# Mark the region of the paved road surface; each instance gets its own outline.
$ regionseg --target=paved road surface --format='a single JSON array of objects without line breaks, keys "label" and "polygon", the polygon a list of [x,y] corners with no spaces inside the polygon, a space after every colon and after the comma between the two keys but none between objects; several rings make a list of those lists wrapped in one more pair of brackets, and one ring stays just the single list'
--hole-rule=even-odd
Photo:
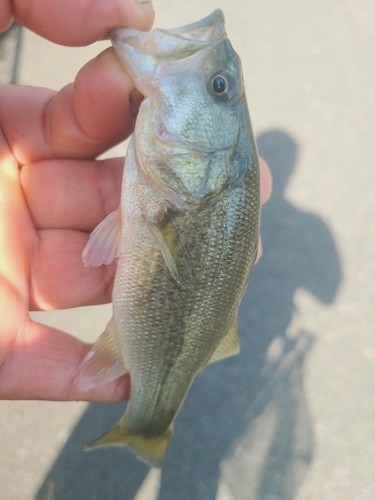
[{"label": "paved road surface", "polygon": [[[219,6],[225,11],[228,33],[243,61],[249,104],[261,154],[270,163],[275,179],[274,196],[263,212],[262,229],[265,250],[243,301],[239,318],[242,349],[239,357],[209,367],[197,379],[176,422],[175,433],[162,474],[149,469],[126,450],[111,450],[83,453],[83,446],[117,419],[124,405],[87,405],[82,403],[0,402],[0,500],[105,500],[369,500],[375,498],[375,335],[375,139],[375,3],[363,0],[354,2],[242,0],[227,3],[220,0],[155,0],[158,27],[172,27],[199,19]],[[105,42],[86,49],[71,49],[54,46],[24,31],[18,75],[20,83],[58,88],[71,81],[79,68],[105,46]],[[110,307],[94,308],[35,314],[38,319],[71,332],[87,340],[97,338],[110,315]],[[118,146],[112,154],[123,154],[124,146]]]}]

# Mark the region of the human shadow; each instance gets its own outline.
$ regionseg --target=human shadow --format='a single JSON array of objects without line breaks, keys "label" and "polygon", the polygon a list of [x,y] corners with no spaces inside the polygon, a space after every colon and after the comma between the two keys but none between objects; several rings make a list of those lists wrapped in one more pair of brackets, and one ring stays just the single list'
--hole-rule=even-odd
[{"label": "human shadow", "polygon": [[0,33],[0,85],[14,84],[17,83],[22,41],[22,28],[17,22],[13,22],[11,26],[4,32]]},{"label": "human shadow", "polygon": [[[295,312],[294,297],[295,291],[303,287],[324,304],[332,304],[341,279],[340,264],[332,237],[326,224],[319,217],[296,208],[284,197],[284,190],[297,162],[298,145],[290,135],[281,130],[271,130],[258,137],[259,152],[270,165],[274,179],[273,196],[262,212],[263,257],[256,266],[239,312],[240,355],[207,367],[196,379],[176,421],[173,438],[163,468],[159,490],[153,497],[162,500],[214,500],[220,498],[239,500],[293,500],[313,457],[313,435],[311,417],[304,389],[304,362],[314,343],[314,334],[298,328],[293,334],[288,330]],[[37,500],[45,499],[48,482],[53,481],[55,485],[55,500],[64,500],[80,498],[122,500],[134,499],[149,469],[127,450],[111,449],[83,454],[83,445],[116,422],[124,407],[117,405],[91,405],[80,420],[37,494]]]}]

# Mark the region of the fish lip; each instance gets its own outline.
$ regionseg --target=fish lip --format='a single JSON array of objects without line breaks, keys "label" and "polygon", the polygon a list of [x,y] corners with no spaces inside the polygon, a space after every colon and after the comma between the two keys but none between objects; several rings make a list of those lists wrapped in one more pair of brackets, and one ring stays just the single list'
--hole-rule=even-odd
[{"label": "fish lip", "polygon": [[113,44],[117,42],[120,38],[120,33],[122,36],[121,38],[126,38],[134,36],[135,37],[143,36],[147,35],[153,31],[146,32],[142,32],[133,28],[129,28],[117,27],[118,28],[114,28],[109,31],[109,36],[112,43]]},{"label": "fish lip", "polygon": [[224,15],[221,9],[215,9],[211,14],[200,20],[180,27],[169,29],[156,29],[146,32],[137,30],[133,28],[116,27],[110,30],[108,34],[111,40],[117,41],[119,37],[119,32],[124,33],[128,32],[130,36],[136,36],[148,34],[158,30],[159,31],[186,39],[192,39],[199,40],[199,38],[188,38],[183,36],[184,33],[188,33],[192,31],[196,31],[213,24],[213,36],[215,33],[215,29],[221,25],[222,29],[220,38],[227,37],[224,28],[225,20]]},{"label": "fish lip", "polygon": [[213,35],[217,27],[221,25],[222,29],[222,35],[220,38],[227,37],[224,28],[225,22],[225,18],[223,13],[221,9],[215,9],[213,12],[204,18],[198,21],[179,27],[168,30],[169,33],[175,34],[179,34],[198,30],[202,28],[207,27],[210,25],[213,25]]},{"label": "fish lip", "polygon": [[[116,50],[121,50],[120,43],[128,43],[138,50],[147,54],[159,60],[179,60],[187,57],[186,53],[192,54],[208,47],[222,42],[226,37],[224,26],[225,20],[221,9],[217,9],[208,16],[199,21],[180,27],[172,29],[161,29],[157,28],[151,31],[144,32],[131,28],[126,28],[118,27],[109,31],[109,36],[113,45]],[[157,47],[159,40],[163,40],[163,48],[158,51]],[[131,43],[128,39],[135,38],[135,42]],[[181,57],[178,56],[180,52]]]}]

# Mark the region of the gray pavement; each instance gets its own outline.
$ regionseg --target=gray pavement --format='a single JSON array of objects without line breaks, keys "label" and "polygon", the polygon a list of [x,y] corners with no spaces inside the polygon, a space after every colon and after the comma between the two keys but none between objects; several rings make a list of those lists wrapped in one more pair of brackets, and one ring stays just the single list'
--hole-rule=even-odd
[{"label": "gray pavement", "polygon": [[[199,19],[220,6],[226,15],[228,34],[243,63],[249,106],[260,152],[270,165],[275,179],[274,195],[261,214],[264,255],[256,268],[240,310],[239,325],[242,353],[237,357],[211,366],[198,376],[176,422],[175,432],[162,473],[150,469],[126,450],[107,450],[84,453],[83,446],[117,420],[125,405],[87,405],[83,403],[0,402],[0,500],[104,500],[373,500],[375,496],[375,151],[375,3],[361,0],[355,2],[240,0],[228,4],[215,0],[155,0],[158,27],[173,27]],[[83,50],[57,47],[25,31],[18,74],[20,83],[59,88],[73,79],[78,68],[105,46],[105,42]],[[110,306],[34,314],[35,318],[89,340],[97,338],[110,315]],[[123,144],[109,154],[123,155]]]}]

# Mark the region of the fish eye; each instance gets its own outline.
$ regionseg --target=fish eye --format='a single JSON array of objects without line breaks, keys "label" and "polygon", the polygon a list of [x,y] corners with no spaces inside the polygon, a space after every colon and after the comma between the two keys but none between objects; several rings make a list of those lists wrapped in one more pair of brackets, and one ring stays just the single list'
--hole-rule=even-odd
[{"label": "fish eye", "polygon": [[234,76],[227,70],[223,70],[214,74],[209,78],[207,87],[210,93],[217,99],[222,102],[232,101],[234,97],[238,94],[238,84]]},{"label": "fish eye", "polygon": [[213,81],[213,90],[215,94],[222,94],[227,88],[227,81],[221,76],[217,76]]}]

